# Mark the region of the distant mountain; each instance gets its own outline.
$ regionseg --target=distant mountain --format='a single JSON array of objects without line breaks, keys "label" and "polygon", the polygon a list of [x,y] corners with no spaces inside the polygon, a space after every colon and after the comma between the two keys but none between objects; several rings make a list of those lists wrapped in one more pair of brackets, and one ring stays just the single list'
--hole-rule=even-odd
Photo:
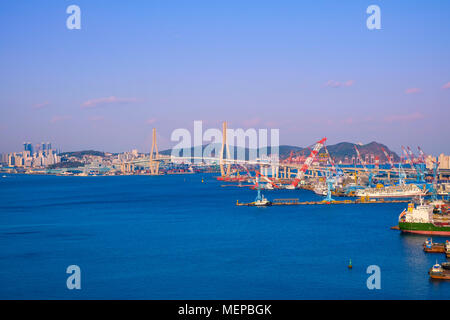
[{"label": "distant mountain", "polygon": [[[366,154],[375,156],[379,158],[381,162],[385,162],[387,159],[383,153],[382,148],[386,150],[389,155],[393,155],[393,160],[396,162],[400,160],[399,156],[385,145],[375,142],[373,142],[363,145],[346,142],[343,142],[332,145],[327,145],[327,148],[332,157],[337,161],[343,161],[346,156],[350,159],[354,156],[357,156],[354,146],[356,145],[364,160],[366,155]],[[302,154],[307,157],[311,151],[307,148],[287,145],[281,145],[279,148],[280,159],[287,159],[292,151],[294,155],[298,155]],[[235,156],[239,152],[244,152],[247,160],[250,152],[248,148],[239,148],[230,146],[230,150]],[[207,145],[195,147],[190,148],[191,157],[193,156],[195,151],[203,153]],[[169,155],[172,153],[172,149],[168,149],[160,152],[160,154]],[[216,148],[220,153],[221,144],[216,144],[211,146]],[[181,155],[181,150],[173,150]],[[270,154],[270,148],[268,148],[268,154]],[[322,148],[320,152],[325,152]],[[215,156],[214,152],[212,156]]]},{"label": "distant mountain", "polygon": [[364,160],[366,154],[373,155],[379,158],[383,162],[388,160],[384,154],[381,148],[385,149],[388,154],[393,156],[393,161],[396,162],[400,160],[400,157],[394,152],[389,149],[386,145],[375,142],[371,142],[364,145],[360,145],[347,142],[343,142],[334,145],[326,146],[331,155],[337,159],[335,160],[343,160],[347,155],[350,159],[354,156],[357,156],[354,146],[356,145]]}]

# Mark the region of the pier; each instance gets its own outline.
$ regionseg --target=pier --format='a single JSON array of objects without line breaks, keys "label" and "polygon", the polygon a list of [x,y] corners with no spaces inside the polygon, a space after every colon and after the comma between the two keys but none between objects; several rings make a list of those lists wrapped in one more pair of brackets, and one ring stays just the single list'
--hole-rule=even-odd
[{"label": "pier", "polygon": [[[305,201],[301,202],[296,198],[289,198],[285,199],[275,199],[271,202],[271,206],[279,206],[302,205],[328,205],[351,204],[375,204],[398,203],[407,203],[411,200],[394,200],[372,199],[362,198],[354,200],[344,200],[322,201]],[[236,203],[237,206],[255,206],[255,202],[245,203],[240,203],[238,200]]]}]

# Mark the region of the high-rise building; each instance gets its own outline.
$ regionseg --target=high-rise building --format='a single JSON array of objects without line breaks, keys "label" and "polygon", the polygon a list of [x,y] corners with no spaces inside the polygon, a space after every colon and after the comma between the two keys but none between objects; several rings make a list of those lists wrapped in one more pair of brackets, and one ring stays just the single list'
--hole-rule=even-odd
[{"label": "high-rise building", "polygon": [[24,151],[29,151],[30,155],[33,155],[33,145],[29,142],[24,142]]},{"label": "high-rise building", "polygon": [[42,143],[42,147],[41,149],[38,143],[36,146],[36,152],[34,152],[32,143],[27,142],[23,142],[24,149],[22,152],[5,154],[3,157],[0,157],[0,161],[9,166],[22,167],[28,168],[33,167],[43,167],[60,162],[61,161],[60,157],[56,153],[56,151],[51,149],[51,143]]},{"label": "high-rise building", "polygon": [[450,169],[450,157],[449,155],[441,154],[438,159],[439,161],[439,168],[442,169]]}]

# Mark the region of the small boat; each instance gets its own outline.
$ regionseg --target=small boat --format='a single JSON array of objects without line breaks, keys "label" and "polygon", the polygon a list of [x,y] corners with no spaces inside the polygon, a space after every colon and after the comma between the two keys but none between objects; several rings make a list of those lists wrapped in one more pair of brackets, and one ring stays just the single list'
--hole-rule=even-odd
[{"label": "small boat", "polygon": [[448,270],[450,270],[450,262],[445,262],[441,263],[442,268]]},{"label": "small boat", "polygon": [[4,175],[3,174],[2,178],[6,178],[8,176]]},{"label": "small boat", "polygon": [[435,279],[446,280],[450,280],[450,270],[446,269],[443,268],[441,264],[436,263],[429,271],[430,278]]},{"label": "small boat", "polygon": [[256,200],[253,204],[255,206],[271,206],[272,204],[271,202],[262,195],[261,198]]},{"label": "small boat", "polygon": [[256,206],[261,207],[266,206],[270,206],[273,204],[269,200],[262,195],[261,191],[258,187],[257,192],[257,196],[254,202],[251,203],[252,206]]},{"label": "small boat", "polygon": [[443,243],[433,243],[432,238],[428,238],[423,245],[423,248],[425,252],[430,253],[445,253],[445,244]]},{"label": "small boat", "polygon": [[450,241],[448,240],[446,240],[445,247],[445,253],[447,258],[450,258]]}]

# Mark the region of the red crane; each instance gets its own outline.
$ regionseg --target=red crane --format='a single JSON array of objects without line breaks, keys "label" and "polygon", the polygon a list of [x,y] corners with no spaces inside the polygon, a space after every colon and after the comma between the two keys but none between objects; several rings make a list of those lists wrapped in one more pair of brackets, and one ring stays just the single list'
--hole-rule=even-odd
[{"label": "red crane", "polygon": [[354,146],[355,150],[357,154],[358,159],[359,159],[364,169],[364,170],[368,172],[369,170],[367,169],[365,161],[364,162],[359,151],[357,147],[356,146],[355,144]]},{"label": "red crane", "polygon": [[412,166],[414,165],[414,159],[412,155],[412,152],[408,152],[403,145],[402,147],[401,145],[402,150],[410,161]]},{"label": "red crane", "polygon": [[299,171],[291,186],[295,188],[301,180],[308,169],[309,167],[315,159],[318,153],[323,146],[327,138],[325,137],[316,143],[308,158],[307,158],[302,166]]},{"label": "red crane", "polygon": [[422,163],[426,163],[426,156],[422,149],[421,150],[420,146],[418,146],[419,154],[421,156],[419,156]]},{"label": "red crane", "polygon": [[279,188],[279,186],[274,183],[274,182],[264,175],[262,174],[257,170],[256,169],[256,174],[255,185],[253,188],[253,189],[257,189],[259,186],[259,180],[258,178],[260,177],[269,183],[275,188]]},{"label": "red crane", "polygon": [[412,163],[420,163],[420,159],[416,158],[414,154],[409,146],[407,146],[407,149],[410,156],[412,160]]},{"label": "red crane", "polygon": [[392,169],[394,166],[392,159],[388,154],[386,150],[383,148],[381,148],[389,163]]}]

